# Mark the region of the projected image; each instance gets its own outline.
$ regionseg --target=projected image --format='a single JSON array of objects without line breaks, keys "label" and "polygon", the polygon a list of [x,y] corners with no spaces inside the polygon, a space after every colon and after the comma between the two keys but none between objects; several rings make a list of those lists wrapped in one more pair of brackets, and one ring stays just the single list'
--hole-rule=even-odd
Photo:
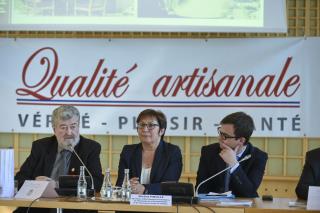
[{"label": "projected image", "polygon": [[136,0],[14,0],[12,9],[13,17],[32,17],[47,16],[55,17],[64,16],[72,16],[76,17],[83,16],[98,16],[102,17],[117,16],[123,17],[128,16],[136,16]]},{"label": "projected image", "polygon": [[6,9],[8,4],[8,0],[0,0],[0,14],[5,13],[6,13],[7,9]]},{"label": "projected image", "polygon": [[[211,18],[234,19],[254,19],[258,18],[263,13],[261,13],[263,6],[261,0],[222,0],[224,1],[218,0],[199,0],[203,3],[199,4],[200,3],[196,4],[196,0],[192,0],[188,1],[190,5],[183,5],[175,10],[177,14],[183,14],[187,15],[188,14],[195,17],[202,18]],[[193,8],[198,13],[193,13],[189,8]],[[212,7],[208,7],[209,1]]]},{"label": "projected image", "polygon": [[161,17],[166,16],[179,18],[186,18],[227,19],[253,19],[260,18],[262,13],[263,5],[263,1],[259,0],[139,0],[138,7],[140,9],[138,12],[138,16],[145,17]]},{"label": "projected image", "polygon": [[1,22],[0,23],[3,22],[8,22],[8,15],[9,17],[8,12],[9,4],[8,0],[0,0],[0,18]]},{"label": "projected image", "polygon": [[235,32],[246,30],[263,31],[267,30],[272,31],[279,29],[286,32],[286,0],[0,0],[0,30],[48,30],[85,31],[170,31],[175,32],[179,31],[206,32],[222,31]]},{"label": "projected image", "polygon": [[[111,16],[128,17],[146,17],[155,18],[160,17],[193,18],[213,18],[218,19],[234,18],[249,18],[247,19],[257,18],[261,13],[263,1],[259,0],[12,0],[13,5],[12,12],[13,16],[27,16],[29,17],[36,16],[99,16],[106,17]],[[0,13],[6,9],[1,9],[1,5],[9,4],[4,0],[0,0]]]},{"label": "projected image", "polygon": [[[182,25],[190,24],[203,26],[218,25],[237,26],[238,22],[242,25],[261,26],[263,19],[263,0],[168,0],[12,0],[12,23],[19,24],[39,24],[43,23],[50,24],[121,24],[174,25],[181,24],[181,20],[185,21]],[[99,17],[99,19],[94,19],[94,17]],[[249,22],[243,23],[245,21]]]}]

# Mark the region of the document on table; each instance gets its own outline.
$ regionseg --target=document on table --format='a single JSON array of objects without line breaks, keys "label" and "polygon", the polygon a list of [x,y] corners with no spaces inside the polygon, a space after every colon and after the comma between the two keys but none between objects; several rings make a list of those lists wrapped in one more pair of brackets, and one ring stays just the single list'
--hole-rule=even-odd
[{"label": "document on table", "polygon": [[227,191],[229,192],[221,193],[210,192],[207,194],[199,194],[198,197],[201,201],[214,201],[224,199],[233,199],[235,197],[232,193],[231,191]]},{"label": "document on table", "polygon": [[291,207],[295,207],[306,208],[306,204],[307,205],[305,201],[289,201],[288,206]]},{"label": "document on table", "polygon": [[21,199],[25,199],[32,200],[42,197],[48,197],[46,198],[54,197],[58,197],[58,195],[55,190],[54,188],[55,184],[54,181],[44,181],[30,180],[26,180],[20,189],[15,196],[15,198]]},{"label": "document on table", "polygon": [[226,191],[228,192],[220,193],[210,192],[207,194],[205,195],[210,196],[216,196],[231,197],[232,195],[232,191]]},{"label": "document on table", "polygon": [[234,199],[236,200],[231,200],[221,201],[215,205],[219,206],[252,206],[252,201],[250,200],[238,200]]}]

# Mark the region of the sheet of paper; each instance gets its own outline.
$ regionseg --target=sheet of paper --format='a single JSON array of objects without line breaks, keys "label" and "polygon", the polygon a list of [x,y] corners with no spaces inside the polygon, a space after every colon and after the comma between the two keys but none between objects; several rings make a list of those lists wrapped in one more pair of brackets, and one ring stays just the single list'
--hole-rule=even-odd
[{"label": "sheet of paper", "polygon": [[209,196],[232,196],[232,191],[226,191],[228,192],[220,193],[210,192],[206,195]]},{"label": "sheet of paper", "polygon": [[[44,196],[45,194],[46,196],[47,197],[53,197],[49,195],[54,195],[54,194],[51,190],[49,184],[51,182],[47,181],[42,181],[30,180],[26,180],[20,189],[17,193],[15,197],[16,198],[22,199],[33,200]],[[45,193],[46,190],[50,190],[49,191]],[[57,195],[56,192],[55,195]]]},{"label": "sheet of paper", "polygon": [[210,192],[206,194],[199,194],[198,197],[201,201],[217,201],[222,200],[231,199],[235,197],[232,193],[231,191],[228,191],[224,193],[220,193]]},{"label": "sheet of paper", "polygon": [[222,201],[216,204],[218,206],[252,206],[252,201],[250,200],[234,200],[232,201]]},{"label": "sheet of paper", "polygon": [[297,207],[306,208],[306,204],[307,206],[306,202],[300,201],[289,201],[288,204],[289,207]]},{"label": "sheet of paper", "polygon": [[320,187],[314,186],[309,186],[308,196],[307,205],[307,210],[320,210]]},{"label": "sheet of paper", "polygon": [[51,180],[51,182],[50,180],[42,195],[42,197],[51,198],[57,197],[59,196],[56,191],[55,189],[56,185],[55,181]]}]

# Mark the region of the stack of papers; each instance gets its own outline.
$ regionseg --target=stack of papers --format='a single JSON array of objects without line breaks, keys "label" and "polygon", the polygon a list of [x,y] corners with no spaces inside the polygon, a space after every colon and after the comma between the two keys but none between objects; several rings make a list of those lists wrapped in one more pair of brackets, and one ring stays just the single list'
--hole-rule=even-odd
[{"label": "stack of papers", "polygon": [[204,202],[211,201],[215,202],[217,206],[252,206],[253,201],[251,200],[240,200],[234,199],[235,197],[230,190],[229,192],[221,193],[215,193],[211,192],[207,194],[199,194],[198,196],[199,200]]},{"label": "stack of papers", "polygon": [[233,199],[235,197],[232,193],[231,191],[227,191],[229,192],[222,193],[218,193],[210,192],[207,194],[199,194],[198,197],[200,201],[218,201],[222,199]]},{"label": "stack of papers", "polygon": [[0,197],[13,197],[14,195],[14,151],[11,147],[7,149],[0,149]]},{"label": "stack of papers", "polygon": [[250,200],[239,200],[233,199],[235,200],[230,200],[220,201],[218,204],[217,202],[217,206],[252,206],[252,201]]},{"label": "stack of papers", "polygon": [[289,201],[288,206],[291,207],[295,207],[306,208],[307,205],[305,201]]}]

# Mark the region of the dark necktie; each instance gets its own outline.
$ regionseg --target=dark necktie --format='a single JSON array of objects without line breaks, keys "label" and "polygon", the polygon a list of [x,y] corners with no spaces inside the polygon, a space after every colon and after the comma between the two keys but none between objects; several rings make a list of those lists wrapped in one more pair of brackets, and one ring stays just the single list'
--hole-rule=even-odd
[{"label": "dark necktie", "polygon": [[231,173],[230,175],[230,169],[228,169],[227,171],[226,169],[225,177],[225,181],[224,192],[230,191],[229,190],[230,177]]},{"label": "dark necktie", "polygon": [[[227,170],[225,176],[225,185],[224,190],[225,192],[229,191],[229,187],[230,183],[231,173],[230,172],[231,168]],[[240,158],[240,157],[236,156],[237,160],[238,162]]]},{"label": "dark necktie", "polygon": [[61,152],[61,163],[59,167],[58,174],[61,175],[65,175],[67,174],[68,164],[67,159],[68,155],[68,151],[64,149]]},{"label": "dark necktie", "polygon": [[60,175],[66,175],[68,173],[69,161],[70,163],[71,152],[67,150],[64,149],[60,151],[60,155],[58,157],[57,161],[55,163],[56,167],[57,166],[55,171],[53,171],[53,173],[52,178],[57,181]]}]

